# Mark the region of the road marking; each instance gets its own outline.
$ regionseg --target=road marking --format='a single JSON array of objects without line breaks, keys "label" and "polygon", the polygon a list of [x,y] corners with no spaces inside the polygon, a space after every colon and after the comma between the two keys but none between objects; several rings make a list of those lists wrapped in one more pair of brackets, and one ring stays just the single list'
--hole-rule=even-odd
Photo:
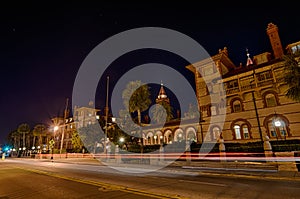
[{"label": "road marking", "polygon": [[15,167],[15,168],[23,170],[34,173],[45,175],[62,179],[77,182],[86,184],[100,187],[102,189],[109,190],[113,190],[125,192],[135,194],[162,199],[188,199],[188,198],[175,195],[162,194],[144,191],[144,190],[137,189],[124,186],[111,184],[107,183],[89,180],[85,180],[78,178],[69,177],[49,172],[36,169],[32,169],[20,167]]},{"label": "road marking", "polygon": [[251,179],[256,179],[267,180],[265,179],[273,180],[277,180],[282,181],[280,180],[291,181],[300,181],[300,179],[296,177],[287,177],[281,176],[281,177],[261,175],[261,176],[256,175],[238,174],[229,173],[229,174],[220,173],[204,172],[199,172],[199,175],[217,176],[222,176],[238,178]]},{"label": "road marking", "polygon": [[209,185],[216,186],[220,186],[224,187],[229,186],[225,184],[213,183],[205,182],[197,181],[183,180],[178,180],[181,182],[185,182],[198,184]]}]

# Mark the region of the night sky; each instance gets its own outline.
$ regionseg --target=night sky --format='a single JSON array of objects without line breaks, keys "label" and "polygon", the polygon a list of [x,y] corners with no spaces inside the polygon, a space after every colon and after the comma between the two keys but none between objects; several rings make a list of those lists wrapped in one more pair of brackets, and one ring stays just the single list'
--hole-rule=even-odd
[{"label": "night sky", "polygon": [[[231,58],[235,64],[244,63],[247,59],[245,50],[247,47],[252,56],[267,51],[271,52],[271,47],[266,32],[267,24],[271,22],[279,26],[279,32],[283,47],[290,43],[300,41],[300,32],[299,9],[293,4],[284,3],[269,5],[256,5],[250,2],[242,2],[243,5],[231,4],[226,1],[209,5],[194,4],[185,2],[170,1],[168,7],[160,1],[156,3],[153,1],[127,4],[123,3],[101,3],[94,1],[78,3],[71,1],[67,3],[56,3],[52,1],[37,2],[22,4],[14,2],[10,4],[6,3],[0,6],[1,35],[0,40],[1,73],[0,122],[0,143],[4,143],[5,136],[21,123],[26,122],[32,127],[38,123],[52,124],[50,118],[62,114],[66,98],[71,98],[74,81],[77,73],[83,61],[93,48],[106,39],[125,30],[142,27],[160,27],[172,29],[181,32],[194,39],[207,50],[210,55],[216,55],[219,48],[227,47]],[[163,54],[155,52],[141,52],[130,54],[116,61],[107,72],[111,77],[111,89],[125,71],[137,65],[149,62],[159,62],[173,67],[184,74],[193,84],[193,74],[185,69],[186,61],[167,53]],[[105,89],[98,89],[96,105],[102,110],[105,105]],[[107,78],[103,77],[99,83],[103,87]]]}]

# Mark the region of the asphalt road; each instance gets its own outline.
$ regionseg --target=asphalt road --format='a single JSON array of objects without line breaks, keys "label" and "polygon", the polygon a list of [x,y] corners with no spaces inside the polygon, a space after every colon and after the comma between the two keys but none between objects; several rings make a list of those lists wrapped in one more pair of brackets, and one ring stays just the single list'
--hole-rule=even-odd
[{"label": "asphalt road", "polygon": [[250,178],[241,178],[232,176],[218,175],[208,175],[198,171],[192,171],[180,169],[174,169],[166,168],[144,174],[124,172],[99,164],[100,165],[75,164],[45,161],[7,159],[0,162],[0,198],[53,198],[57,199],[64,198],[123,198],[133,198],[137,199],[142,198],[189,198],[193,199],[212,198],[262,198],[279,199],[300,198],[300,181],[296,180],[265,179],[256,177]]}]

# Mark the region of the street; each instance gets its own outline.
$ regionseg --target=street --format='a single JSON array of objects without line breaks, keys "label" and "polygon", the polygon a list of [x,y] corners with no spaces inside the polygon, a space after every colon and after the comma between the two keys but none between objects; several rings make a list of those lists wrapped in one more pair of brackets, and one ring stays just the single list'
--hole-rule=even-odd
[{"label": "street", "polygon": [[193,199],[210,198],[273,198],[299,198],[300,194],[300,181],[277,180],[258,178],[242,178],[218,175],[206,175],[199,171],[193,171],[181,169],[165,168],[145,174],[122,172],[101,164],[79,164],[71,163],[55,162],[41,160],[9,158],[0,162],[0,180],[1,184],[0,193],[0,198],[104,198],[189,198]]}]

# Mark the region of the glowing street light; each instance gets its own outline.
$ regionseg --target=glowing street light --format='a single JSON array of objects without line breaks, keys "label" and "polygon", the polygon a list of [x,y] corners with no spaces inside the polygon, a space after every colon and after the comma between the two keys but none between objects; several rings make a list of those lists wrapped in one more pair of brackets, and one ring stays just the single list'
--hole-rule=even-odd
[{"label": "glowing street light", "polygon": [[53,130],[55,134],[55,132],[60,128],[58,126],[54,126]]}]

